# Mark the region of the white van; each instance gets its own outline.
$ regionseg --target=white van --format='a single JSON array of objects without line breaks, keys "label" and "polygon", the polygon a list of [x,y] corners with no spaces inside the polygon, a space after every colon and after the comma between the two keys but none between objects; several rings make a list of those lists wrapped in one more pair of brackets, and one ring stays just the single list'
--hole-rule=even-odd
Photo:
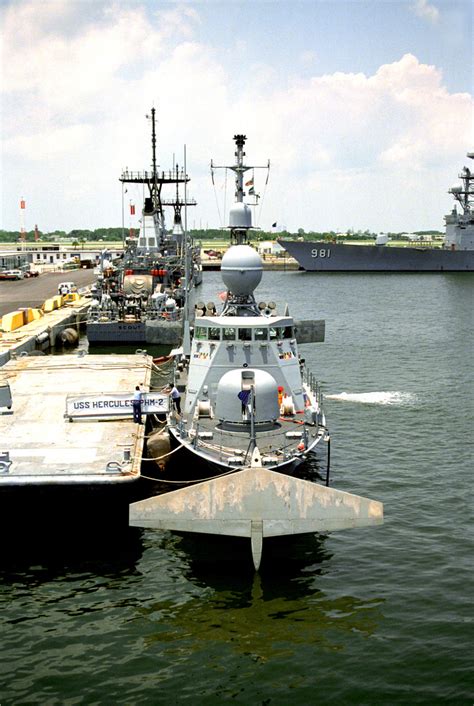
[{"label": "white van", "polygon": [[57,290],[59,295],[65,295],[77,292],[77,287],[75,283],[73,282],[62,282],[58,284],[58,290]]}]

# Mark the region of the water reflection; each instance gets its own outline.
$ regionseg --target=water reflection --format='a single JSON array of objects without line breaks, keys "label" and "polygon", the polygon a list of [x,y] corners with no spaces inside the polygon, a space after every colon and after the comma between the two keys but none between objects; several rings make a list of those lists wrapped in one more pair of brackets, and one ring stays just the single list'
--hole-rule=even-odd
[{"label": "water reflection", "polygon": [[259,662],[265,662],[273,657],[294,651],[300,645],[318,644],[331,651],[342,648],[345,639],[357,633],[365,638],[373,635],[381,618],[380,599],[364,599],[349,595],[333,595],[324,589],[324,575],[331,572],[332,555],[326,546],[326,537],[319,534],[265,541],[261,571],[255,574],[251,563],[249,539],[239,541],[222,538],[175,535],[169,550],[174,553],[179,565],[174,568],[187,579],[186,599],[172,600],[169,595],[163,600],[151,600],[140,609],[140,619],[148,618],[156,627],[147,631],[147,639],[151,645],[157,639],[170,649],[184,638],[199,642],[199,650],[230,650],[235,654],[246,655]]},{"label": "water reflection", "polygon": [[96,577],[105,576],[119,576],[136,571],[136,567],[143,555],[143,530],[139,528],[114,529],[113,533],[104,535],[93,531],[67,532],[58,527],[53,535],[49,528],[44,531],[39,528],[27,535],[20,533],[10,536],[2,551],[2,564],[0,572],[0,582],[4,586],[19,579],[38,584],[59,579],[76,580],[79,575],[89,574]]}]

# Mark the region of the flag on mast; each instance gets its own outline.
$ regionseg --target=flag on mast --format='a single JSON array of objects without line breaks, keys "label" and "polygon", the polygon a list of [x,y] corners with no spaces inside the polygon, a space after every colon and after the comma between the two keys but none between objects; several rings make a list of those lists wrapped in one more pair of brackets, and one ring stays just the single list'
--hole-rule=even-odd
[{"label": "flag on mast", "polygon": [[135,204],[131,203],[130,204],[130,215],[135,215]]},{"label": "flag on mast", "polygon": [[20,202],[20,207],[21,209],[25,209],[26,207],[26,203],[24,199],[21,199]]},{"label": "flag on mast", "polygon": [[247,187],[252,186],[254,185],[254,181],[253,176],[250,180],[245,183],[246,188]]}]

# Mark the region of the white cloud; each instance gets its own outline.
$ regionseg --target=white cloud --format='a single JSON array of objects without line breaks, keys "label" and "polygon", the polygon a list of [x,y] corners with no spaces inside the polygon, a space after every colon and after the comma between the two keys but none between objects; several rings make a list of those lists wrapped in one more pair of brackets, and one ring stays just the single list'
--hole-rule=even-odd
[{"label": "white cloud", "polygon": [[439,19],[440,13],[437,7],[430,3],[426,0],[416,0],[412,5],[412,10],[416,15],[433,23],[436,23]]},{"label": "white cloud", "polygon": [[[141,4],[92,5],[95,15],[86,15],[91,3],[56,2],[43,4],[14,2],[4,14],[4,57],[13,56],[13,61],[4,61],[2,158],[10,179],[4,190],[3,227],[16,228],[16,210],[10,206],[22,192],[36,212],[32,217],[45,229],[115,225],[121,222],[119,176],[124,165],[138,170],[150,165],[150,129],[144,117],[154,103],[158,119],[158,159],[163,168],[171,166],[173,154],[181,165],[183,144],[187,144],[190,192],[199,201],[189,218],[214,226],[219,224],[209,173],[210,158],[221,164],[231,162],[234,151],[231,139],[237,131],[248,135],[248,160],[259,165],[272,160],[271,178],[262,210],[261,226],[285,219],[289,228],[321,229],[363,228],[408,230],[442,225],[442,216],[449,202],[445,194],[471,142],[472,102],[468,94],[450,94],[437,67],[423,64],[412,53],[379,67],[372,75],[339,72],[303,78],[293,74],[282,77],[275,68],[262,63],[242,72],[240,52],[233,70],[226,68],[217,49],[197,41],[194,32],[201,18],[185,3],[151,16]],[[18,37],[25,40],[24,53],[12,52]],[[228,207],[233,190],[229,180],[227,188]],[[263,193],[264,186],[260,179],[256,189]],[[58,207],[47,207],[53,197]]]}]

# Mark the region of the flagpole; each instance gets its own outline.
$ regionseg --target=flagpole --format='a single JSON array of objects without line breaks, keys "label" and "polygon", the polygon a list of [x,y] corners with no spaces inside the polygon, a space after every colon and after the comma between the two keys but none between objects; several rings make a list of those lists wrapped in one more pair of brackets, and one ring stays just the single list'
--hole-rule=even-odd
[{"label": "flagpole", "polygon": [[183,340],[182,347],[184,356],[189,358],[191,354],[191,343],[189,317],[189,298],[190,260],[191,254],[188,245],[187,209],[187,160],[186,145],[184,145],[184,234],[183,234],[185,265],[185,292],[184,311],[183,334]]},{"label": "flagpole", "polygon": [[187,164],[186,143],[184,146],[184,234],[185,264],[185,284],[186,282],[185,291],[185,320],[188,321],[189,313],[189,306],[188,297],[190,272],[189,271],[189,257],[188,240],[187,217],[187,183],[186,179],[187,171]]},{"label": "flagpole", "polygon": [[124,250],[125,248],[125,239],[124,218],[124,184],[122,181],[122,246]]}]

